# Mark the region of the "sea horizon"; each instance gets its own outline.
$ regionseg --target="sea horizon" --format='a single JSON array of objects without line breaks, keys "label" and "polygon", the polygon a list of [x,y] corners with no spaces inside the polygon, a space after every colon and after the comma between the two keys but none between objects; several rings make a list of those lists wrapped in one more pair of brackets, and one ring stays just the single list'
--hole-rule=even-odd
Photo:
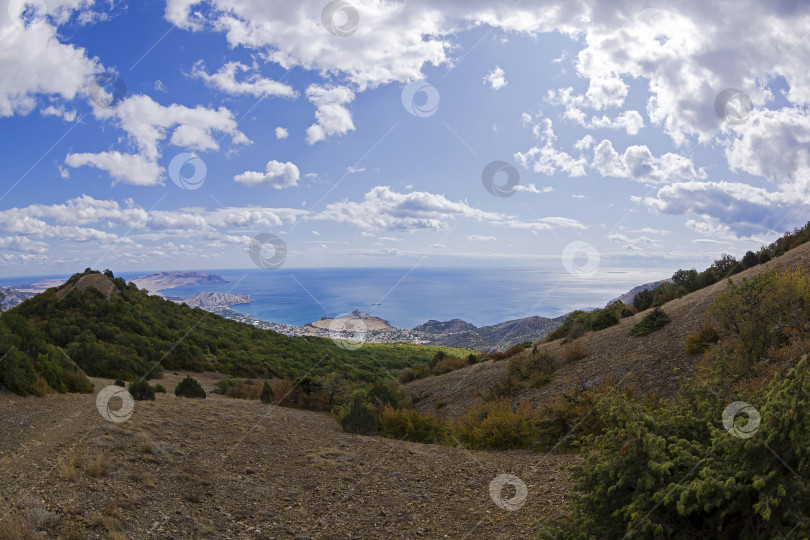
[{"label": "sea horizon", "polygon": [[[223,277],[228,283],[187,285],[159,291],[166,297],[188,298],[200,292],[216,292],[249,295],[254,302],[231,306],[234,311],[265,321],[300,326],[324,317],[335,317],[357,310],[384,319],[397,328],[409,329],[433,319],[443,321],[459,318],[480,327],[531,316],[558,317],[576,309],[592,309],[600,307],[636,286],[662,278],[660,269],[646,273],[615,271],[592,277],[576,276],[551,266],[547,268],[459,268],[455,267],[395,268],[371,267],[293,268],[270,271],[262,269],[221,269],[161,270],[167,272],[198,271]],[[67,279],[71,274],[46,275],[0,278],[2,287],[23,287],[45,279]],[[127,280],[157,272],[115,272],[117,276]]]}]

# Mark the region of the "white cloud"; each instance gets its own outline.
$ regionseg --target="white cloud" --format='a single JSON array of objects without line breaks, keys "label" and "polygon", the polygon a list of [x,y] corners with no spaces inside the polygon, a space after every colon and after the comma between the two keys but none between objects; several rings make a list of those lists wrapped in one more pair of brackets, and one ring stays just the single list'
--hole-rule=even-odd
[{"label": "white cloud", "polygon": [[84,166],[90,166],[107,172],[113,179],[113,185],[119,182],[141,186],[148,186],[162,184],[163,170],[155,161],[151,161],[138,154],[123,154],[116,151],[111,152],[91,153],[80,153],[68,154],[65,159],[65,164],[69,167],[76,168]]},{"label": "white cloud", "polygon": [[75,110],[67,110],[61,106],[57,107],[57,106],[50,105],[40,110],[40,114],[43,116],[55,116],[63,118],[66,122],[74,122],[77,114]]},{"label": "white cloud", "polygon": [[280,126],[275,128],[275,135],[277,139],[281,140],[282,139],[286,139],[289,135],[289,131],[285,128]]},{"label": "white cloud", "polygon": [[472,242],[484,242],[495,241],[497,237],[489,235],[485,236],[481,235],[470,235],[466,238]]},{"label": "white cloud", "polygon": [[328,220],[352,225],[367,230],[418,230],[422,229],[437,230],[447,229],[451,220],[466,219],[488,223],[498,227],[534,230],[546,230],[563,227],[585,229],[583,225],[575,220],[559,217],[550,217],[526,221],[522,221],[513,216],[492,212],[488,212],[472,207],[465,201],[451,201],[444,196],[427,192],[396,193],[387,186],[377,186],[368,192],[361,202],[342,201],[327,205],[325,210],[310,217],[319,220]]},{"label": "white cloud", "polygon": [[532,182],[524,186],[519,184],[514,187],[515,191],[524,191],[526,192],[540,194],[553,192],[554,188],[549,186],[545,186],[538,189]]},{"label": "white cloud", "polygon": [[[585,176],[586,172],[587,161],[583,157],[575,158],[563,151],[557,149],[553,146],[556,138],[552,128],[552,123],[550,119],[545,119],[540,123],[535,125],[533,131],[546,141],[543,146],[536,146],[523,153],[519,152],[514,155],[515,160],[529,170],[551,176],[561,171],[571,177]],[[541,131],[540,125],[545,126]]]},{"label": "white cloud", "polygon": [[[263,77],[257,71],[259,66],[255,65],[251,67],[236,61],[228,62],[213,74],[207,74],[204,63],[201,59],[193,67],[191,75],[206,82],[210,86],[230,95],[251,95],[258,98],[263,97],[282,97],[293,98],[297,97],[297,92],[289,85]],[[238,74],[251,71],[255,72],[240,81],[236,79]]]},{"label": "white cloud", "polygon": [[701,168],[696,170],[691,160],[678,154],[668,153],[656,158],[646,146],[629,146],[621,156],[614,148],[611,141],[605,139],[594,149],[594,159],[591,166],[603,176],[608,176],[631,179],[642,183],[655,184],[670,183],[707,177],[705,173]]},{"label": "white cloud", "polygon": [[628,237],[622,234],[615,233],[609,235],[608,238],[611,242],[621,244],[624,249],[631,251],[643,252],[648,250],[651,248],[658,248],[662,247],[660,243],[656,242],[648,237],[644,236],[633,238]]},{"label": "white cloud", "polygon": [[736,128],[740,136],[733,139],[726,149],[726,157],[732,171],[740,171],[765,178],[787,191],[795,192],[806,198],[810,184],[810,117],[804,109],[792,108],[784,108],[776,111],[767,110],[754,111],[746,123]]},{"label": "white cloud", "polygon": [[[84,49],[61,42],[56,30],[49,22],[25,28],[10,19],[8,12],[8,2],[3,0],[0,4],[0,38],[2,42],[0,49],[0,92],[0,117],[27,114],[36,108],[36,95],[58,96],[65,100],[70,100],[83,93],[90,77],[102,69],[97,59],[88,58]],[[49,12],[58,15],[60,9],[70,10],[69,2],[48,2]]]},{"label": "white cloud", "polygon": [[505,78],[505,73],[503,69],[496,65],[484,78],[484,82],[490,85],[491,89],[495,90],[499,90],[507,85],[508,83]]},{"label": "white cloud", "polygon": [[176,104],[162,106],[146,95],[135,95],[124,100],[114,109],[96,109],[96,115],[103,118],[110,117],[116,120],[122,129],[129,134],[141,154],[147,159],[156,160],[161,154],[159,145],[170,133],[169,142],[173,145],[195,151],[211,151],[219,149],[219,144],[214,136],[216,131],[230,136],[234,144],[249,144],[249,139],[240,131],[232,112],[223,107],[213,109],[200,106],[192,108]]},{"label": "white cloud", "polygon": [[316,123],[307,129],[307,143],[311,145],[332,135],[342,135],[355,129],[350,111],[345,106],[353,101],[355,96],[353,91],[345,86],[324,86],[313,84],[306,89],[307,98],[316,106]]},{"label": "white cloud", "polygon": [[297,186],[300,175],[298,167],[294,164],[290,162],[283,163],[275,160],[270,160],[266,165],[265,172],[246,171],[234,177],[236,182],[251,186],[262,184],[278,189]]},{"label": "white cloud", "polygon": [[692,181],[672,184],[661,188],[655,197],[648,197],[643,201],[646,206],[655,211],[667,214],[682,215],[691,213],[702,217],[710,225],[703,225],[693,222],[689,227],[697,232],[707,232],[714,234],[717,230],[732,231],[738,236],[750,236],[754,234],[768,232],[778,232],[788,212],[795,211],[800,215],[806,210],[806,202],[785,194],[768,192],[767,190],[741,183],[723,182],[705,182]]}]

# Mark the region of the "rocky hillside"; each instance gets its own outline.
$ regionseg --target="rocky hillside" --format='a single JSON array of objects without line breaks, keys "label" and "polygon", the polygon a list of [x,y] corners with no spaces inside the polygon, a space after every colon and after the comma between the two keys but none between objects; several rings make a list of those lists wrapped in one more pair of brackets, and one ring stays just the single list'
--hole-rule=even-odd
[{"label": "rocky hillside", "polygon": [[607,306],[618,301],[625,304],[632,305],[634,299],[637,294],[643,291],[655,289],[657,287],[662,284],[667,283],[672,281],[672,278],[649,283],[636,287],[616,298],[607,303]]},{"label": "rocky hillside", "polygon": [[0,296],[2,296],[2,300],[0,300],[0,305],[4,310],[9,309],[18,305],[25,300],[35,295],[37,293],[20,291],[10,288],[6,288],[0,287]]},{"label": "rocky hillside", "polygon": [[182,301],[187,305],[191,307],[209,308],[216,307],[225,307],[235,305],[252,303],[253,301],[249,295],[221,293],[215,292],[202,292]]},{"label": "rocky hillside", "polygon": [[458,319],[442,322],[435,320],[431,320],[414,328],[429,344],[437,345],[485,350],[504,350],[515,344],[527,341],[538,341],[544,339],[547,334],[560,326],[565,316],[552,319],[539,316],[531,316],[480,328],[468,322]]},{"label": "rocky hillside", "polygon": [[[577,339],[564,344],[562,340],[540,344],[537,349],[551,351],[561,363],[555,372],[550,383],[542,388],[523,390],[514,398],[515,404],[526,399],[537,406],[578,388],[586,389],[595,387],[609,377],[619,386],[632,385],[642,391],[657,392],[666,397],[673,397],[677,388],[677,376],[690,374],[693,365],[699,357],[685,352],[685,339],[701,328],[707,310],[716,296],[728,288],[724,280],[666,304],[662,308],[671,318],[671,323],[660,330],[644,337],[629,337],[629,330],[645,316],[647,311],[622,320],[620,324],[598,332],[589,332]],[[485,393],[504,379],[508,362],[491,360],[445,374],[411,382],[406,385],[407,392],[416,399],[419,410],[433,409],[438,401],[444,403],[437,413],[449,417],[459,417],[477,402],[476,393]],[[769,262],[749,269],[733,277],[735,283],[773,269],[801,268],[810,271],[810,244],[804,244]],[[586,356],[577,360],[565,360],[574,356],[575,351]]]}]

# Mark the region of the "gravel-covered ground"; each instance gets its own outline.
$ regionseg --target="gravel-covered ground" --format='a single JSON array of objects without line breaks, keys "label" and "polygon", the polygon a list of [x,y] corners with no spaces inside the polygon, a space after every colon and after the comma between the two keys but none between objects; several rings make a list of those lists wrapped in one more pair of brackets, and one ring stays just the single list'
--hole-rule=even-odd
[{"label": "gravel-covered ground", "polygon": [[[30,538],[221,538],[532,538],[538,529],[537,518],[558,513],[569,493],[564,467],[577,459],[572,456],[550,456],[525,452],[468,452],[462,448],[424,445],[345,434],[329,415],[284,408],[211,395],[203,401],[178,398],[170,392],[184,375],[168,373],[161,382],[171,394],[158,394],[156,402],[136,402],[132,418],[120,424],[104,420],[96,408],[96,395],[50,395],[44,398],[22,398],[0,394],[0,540],[14,532],[35,533]],[[527,485],[526,504],[514,512],[497,506],[490,495],[490,483],[501,474],[514,474]],[[207,390],[214,386],[218,374],[197,375]],[[517,492],[507,485],[501,496],[508,500]],[[95,379],[97,391],[111,382]]]}]

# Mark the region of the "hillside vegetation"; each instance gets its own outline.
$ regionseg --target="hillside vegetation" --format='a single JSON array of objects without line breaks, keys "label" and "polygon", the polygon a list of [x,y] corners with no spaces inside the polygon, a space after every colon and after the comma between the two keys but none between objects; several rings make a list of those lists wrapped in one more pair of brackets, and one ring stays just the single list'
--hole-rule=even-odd
[{"label": "hillside vegetation", "polygon": [[[471,351],[432,346],[365,344],[356,350],[343,347],[329,339],[310,337],[290,337],[256,328],[150,295],[108,272],[104,274],[89,270],[71,277],[62,287],[47,290],[0,316],[0,351],[6,355],[0,366],[0,386],[17,393],[41,395],[51,389],[58,391],[82,391],[84,375],[126,380],[160,378],[164,370],[216,371],[238,377],[299,381],[297,392],[321,396],[327,377],[345,393],[355,388],[393,380],[400,370],[430,363],[439,352],[448,357],[466,358]],[[302,406],[308,396],[299,396]]]}]

